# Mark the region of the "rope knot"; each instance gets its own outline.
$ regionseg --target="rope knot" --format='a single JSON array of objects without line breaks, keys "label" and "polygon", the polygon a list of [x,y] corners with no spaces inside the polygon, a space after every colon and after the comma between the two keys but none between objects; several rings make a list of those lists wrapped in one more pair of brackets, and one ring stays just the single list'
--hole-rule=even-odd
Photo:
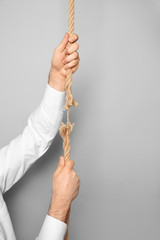
[{"label": "rope knot", "polygon": [[64,153],[65,161],[67,162],[70,158],[70,147],[71,149],[70,142],[70,135],[72,131],[75,124],[76,123],[70,124],[72,123],[68,122],[65,124],[62,122],[61,124],[60,131],[59,131],[61,136],[63,139],[63,143]]},{"label": "rope knot", "polygon": [[65,140],[66,136],[70,136],[72,132],[73,128],[75,124],[76,123],[71,124],[70,122],[67,122],[65,125],[62,121],[60,129],[60,133],[61,137]]}]

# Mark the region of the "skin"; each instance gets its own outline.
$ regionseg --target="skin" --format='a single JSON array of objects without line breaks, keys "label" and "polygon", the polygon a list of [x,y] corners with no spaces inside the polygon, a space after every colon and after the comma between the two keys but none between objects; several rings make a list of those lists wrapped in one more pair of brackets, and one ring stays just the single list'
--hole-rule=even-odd
[{"label": "skin", "polygon": [[[75,199],[79,191],[80,181],[74,169],[73,168],[75,164],[73,160],[69,160],[65,165],[65,160],[63,156],[61,156],[56,170],[53,175],[52,186],[52,196],[48,214],[49,215],[61,221],[65,222],[67,213],[73,200]],[[71,37],[67,32],[59,45],[56,49],[55,49],[51,63],[51,67],[48,79],[48,84],[53,88],[64,93],[65,89],[65,84],[67,76],[68,69],[72,69],[72,74],[76,72],[78,68],[80,59],[77,50],[79,49],[79,45],[77,42],[79,38],[77,34],[73,34]]]},{"label": "skin", "polygon": [[74,34],[70,37],[68,33],[65,33],[65,35],[59,46],[55,48],[55,49],[51,63],[51,69],[49,75],[48,81],[49,85],[55,89],[63,92],[64,90],[65,92],[65,82],[67,77],[67,73],[68,69],[71,69],[72,70],[72,74],[76,72],[78,68],[80,59],[79,57],[79,53],[76,51],[79,49],[79,45],[77,42],[79,38],[77,34]]},{"label": "skin", "polygon": [[53,173],[52,190],[52,197],[50,207],[48,212],[48,216],[49,215],[61,221],[65,222],[67,213],[73,200],[75,199],[78,194],[80,185],[80,181],[78,176],[73,168],[75,164],[73,160],[69,160],[65,165],[65,160],[63,156],[61,156],[59,162],[58,166],[54,174]]}]

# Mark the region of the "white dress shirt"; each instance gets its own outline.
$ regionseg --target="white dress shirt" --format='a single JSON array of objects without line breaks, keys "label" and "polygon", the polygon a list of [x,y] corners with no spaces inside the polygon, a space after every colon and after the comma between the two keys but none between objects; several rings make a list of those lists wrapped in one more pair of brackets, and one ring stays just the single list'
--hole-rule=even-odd
[{"label": "white dress shirt", "polygon": [[[32,165],[37,160],[47,151],[57,133],[61,123],[65,109],[63,107],[65,103],[65,92],[61,92],[53,88],[47,83],[43,98],[40,104],[30,115],[28,119],[27,125],[24,129],[21,135],[18,136],[14,139],[6,146],[0,149],[0,240],[16,240],[15,234],[13,228],[8,210],[3,198],[3,194],[11,188],[25,173]],[[67,229],[67,225],[63,222],[48,215],[47,214],[39,234],[35,240],[63,240]]]}]

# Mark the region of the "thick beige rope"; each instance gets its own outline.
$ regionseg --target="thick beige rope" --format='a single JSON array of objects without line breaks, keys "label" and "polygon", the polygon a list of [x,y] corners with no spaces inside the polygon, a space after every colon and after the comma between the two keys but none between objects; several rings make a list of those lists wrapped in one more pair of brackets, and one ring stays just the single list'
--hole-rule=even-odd
[{"label": "thick beige rope", "polygon": [[[72,106],[76,107],[78,104],[74,99],[72,93],[71,87],[72,83],[72,71],[73,70],[69,69],[67,74],[66,87],[67,94],[66,97],[65,109],[67,109],[68,112]],[[71,36],[74,32],[74,0],[69,0],[69,35]]]},{"label": "thick beige rope", "polygon": [[[62,122],[59,130],[60,134],[63,139],[63,145],[65,162],[68,162],[66,161],[70,160],[70,148],[71,150],[70,141],[70,136],[74,127],[75,123],[71,124],[69,120],[69,113],[70,109],[73,105],[75,107],[79,104],[74,100],[71,88],[72,84],[72,71],[70,68],[67,73],[66,86],[65,85],[66,95],[66,100],[64,108],[67,110],[67,123],[65,124]],[[71,36],[74,32],[74,0],[69,0],[69,35]],[[70,208],[67,214],[66,221],[66,222],[69,227],[69,221],[70,213],[71,209]],[[68,230],[68,228],[65,236],[65,240],[69,240]],[[69,44],[68,45],[69,47]]]}]

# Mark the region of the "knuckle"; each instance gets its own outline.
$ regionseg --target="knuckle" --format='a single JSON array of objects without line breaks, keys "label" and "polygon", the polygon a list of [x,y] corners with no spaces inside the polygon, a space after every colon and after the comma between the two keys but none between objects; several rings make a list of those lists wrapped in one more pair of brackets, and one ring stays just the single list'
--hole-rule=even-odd
[{"label": "knuckle", "polygon": [[75,43],[76,48],[78,51],[79,47],[79,44],[77,43]]},{"label": "knuckle", "polygon": [[65,164],[68,166],[72,165],[71,164],[71,161],[69,161]]},{"label": "knuckle", "polygon": [[77,62],[75,59],[72,63],[72,66],[75,66]]},{"label": "knuckle", "polygon": [[78,52],[75,52],[74,55],[75,58],[79,57],[78,56]]},{"label": "knuckle", "polygon": [[76,172],[73,168],[72,173],[72,174],[75,178],[76,175]]},{"label": "knuckle", "polygon": [[70,160],[67,162],[67,166],[72,167],[70,166],[74,165],[74,160]]}]

